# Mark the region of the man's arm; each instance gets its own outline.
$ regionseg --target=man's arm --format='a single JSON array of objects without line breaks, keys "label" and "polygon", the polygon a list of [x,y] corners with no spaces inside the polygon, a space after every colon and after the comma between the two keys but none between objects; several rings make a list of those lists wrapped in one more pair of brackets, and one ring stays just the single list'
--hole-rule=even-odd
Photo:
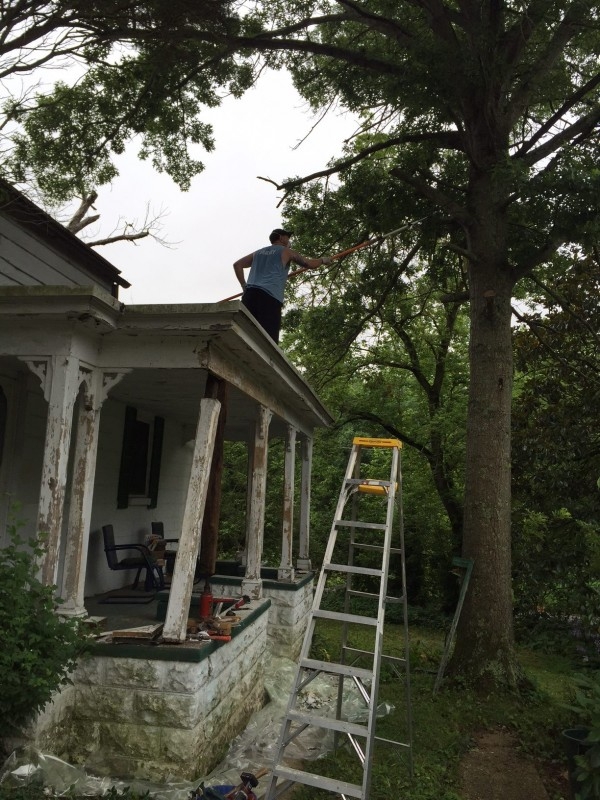
[{"label": "man's arm", "polygon": [[292,262],[306,269],[312,269],[317,268],[326,264],[332,264],[332,259],[328,257],[316,258],[308,258],[288,248],[287,248],[284,257],[289,256],[285,262],[286,264]]},{"label": "man's arm", "polygon": [[251,267],[253,258],[253,252],[237,260],[233,265],[234,271],[237,279],[242,289],[246,289],[246,281],[244,275],[244,269],[248,269]]}]

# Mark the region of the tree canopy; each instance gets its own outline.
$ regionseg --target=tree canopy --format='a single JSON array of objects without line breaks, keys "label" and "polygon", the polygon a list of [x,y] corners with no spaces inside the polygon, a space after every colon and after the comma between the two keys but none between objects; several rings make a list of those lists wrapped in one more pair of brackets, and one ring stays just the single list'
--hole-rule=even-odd
[{"label": "tree canopy", "polygon": [[[600,42],[597,4],[591,0],[346,0],[319,3],[294,0],[255,3],[109,0],[103,3],[10,1],[2,21],[4,74],[41,66],[66,56],[76,57],[83,74],[73,85],[59,84],[48,94],[10,102],[4,109],[14,129],[4,167],[21,181],[32,175],[47,194],[60,199],[77,187],[109,181],[115,173],[110,154],[120,152],[131,137],[141,137],[141,154],[184,186],[202,168],[187,149],[191,143],[212,147],[211,131],[201,120],[202,107],[219,102],[219,91],[241,92],[254,81],[262,65],[289,68],[298,89],[316,110],[338,104],[360,115],[363,126],[338,160],[314,175],[282,181],[279,187],[289,193],[312,179],[326,195],[334,174],[352,175],[361,162],[377,162],[382,190],[373,194],[360,219],[353,218],[350,194],[345,222],[335,240],[340,245],[354,243],[364,232],[395,228],[399,219],[428,218],[414,229],[461,257],[469,312],[469,380],[464,491],[463,554],[476,562],[459,629],[453,666],[481,684],[517,686],[521,677],[514,657],[511,585],[510,427],[513,380],[511,316],[513,295],[520,291],[519,282],[543,268],[561,249],[576,243],[591,249],[597,242],[600,181],[598,135],[600,116],[598,54]],[[399,281],[388,262],[376,266],[379,281]],[[396,225],[386,225],[393,207]]]}]

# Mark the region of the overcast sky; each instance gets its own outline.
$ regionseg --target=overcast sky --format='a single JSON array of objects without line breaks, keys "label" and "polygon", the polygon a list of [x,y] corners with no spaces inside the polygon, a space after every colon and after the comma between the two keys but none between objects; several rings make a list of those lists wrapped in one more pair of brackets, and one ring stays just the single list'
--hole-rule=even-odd
[{"label": "overcast sky", "polygon": [[90,230],[94,238],[109,232],[120,216],[130,220],[143,221],[148,202],[152,213],[164,212],[162,236],[174,244],[170,250],[147,238],[138,244],[121,243],[95,249],[120,270],[133,287],[120,291],[120,299],[127,304],[216,302],[240,291],[231,266],[234,260],[268,243],[268,232],[282,224],[281,213],[277,206],[281,196],[272,184],[256,179],[259,175],[278,181],[292,175],[304,175],[324,167],[330,158],[340,153],[342,140],[354,131],[356,125],[350,117],[331,112],[298,148],[293,149],[310,131],[316,120],[294,89],[286,72],[267,73],[239,101],[229,97],[218,109],[210,111],[202,117],[213,124],[216,147],[212,153],[198,153],[206,169],[193,180],[192,187],[187,193],[180,192],[168,176],[156,174],[149,163],[138,160],[134,147],[118,163],[121,175],[111,186],[101,188],[96,206],[101,215],[101,226]]}]

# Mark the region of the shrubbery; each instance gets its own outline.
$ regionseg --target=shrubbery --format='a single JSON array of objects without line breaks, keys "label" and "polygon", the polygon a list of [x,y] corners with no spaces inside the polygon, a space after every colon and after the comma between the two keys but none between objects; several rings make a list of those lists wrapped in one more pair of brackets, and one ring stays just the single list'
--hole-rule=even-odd
[{"label": "shrubbery", "polygon": [[57,689],[66,683],[79,655],[84,651],[86,638],[76,620],[61,619],[56,613],[55,587],[43,585],[37,577],[39,560],[44,553],[43,539],[30,540],[27,547],[19,538],[17,531],[20,523],[13,523],[8,526],[10,545],[0,550],[0,630],[2,634],[2,646],[0,650],[0,674],[2,678],[2,691],[0,695],[0,717],[3,721],[3,733],[18,729],[36,712],[43,708]]}]

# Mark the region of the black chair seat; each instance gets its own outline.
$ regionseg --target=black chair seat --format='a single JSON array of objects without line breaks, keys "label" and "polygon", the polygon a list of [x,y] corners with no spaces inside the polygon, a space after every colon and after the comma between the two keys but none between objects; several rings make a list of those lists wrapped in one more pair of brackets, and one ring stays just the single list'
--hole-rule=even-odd
[{"label": "black chair seat", "polygon": [[[150,550],[144,545],[137,543],[115,544],[114,530],[112,525],[104,525],[102,529],[104,541],[104,548],[110,570],[123,570],[138,569],[132,588],[137,588],[142,569],[146,572],[144,585],[146,591],[164,588],[164,577],[162,569],[155,561]],[[120,559],[117,554],[123,551],[136,552],[138,555],[130,555]]]}]

